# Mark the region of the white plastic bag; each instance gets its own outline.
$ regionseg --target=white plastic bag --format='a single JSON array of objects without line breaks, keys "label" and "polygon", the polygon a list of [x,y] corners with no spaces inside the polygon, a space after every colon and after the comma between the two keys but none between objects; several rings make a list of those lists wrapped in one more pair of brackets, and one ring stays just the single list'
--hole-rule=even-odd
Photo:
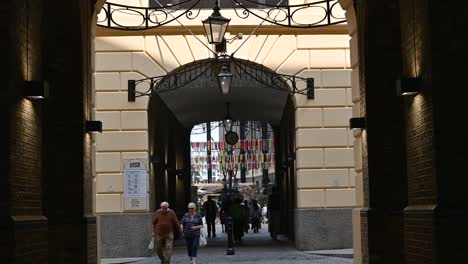
[{"label": "white plastic bag", "polygon": [[203,247],[207,245],[207,242],[206,237],[203,232],[204,231],[200,230],[199,245],[199,247]]},{"label": "white plastic bag", "polygon": [[155,242],[154,238],[153,236],[147,248],[147,251],[152,252],[154,250]]}]

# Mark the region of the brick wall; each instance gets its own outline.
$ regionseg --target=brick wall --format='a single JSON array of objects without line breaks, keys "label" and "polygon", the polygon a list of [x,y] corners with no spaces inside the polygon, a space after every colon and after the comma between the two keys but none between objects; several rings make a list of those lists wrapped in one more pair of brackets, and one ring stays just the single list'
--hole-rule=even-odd
[{"label": "brick wall", "polygon": [[[83,79],[82,72],[89,75],[88,65],[82,68],[86,64],[74,59],[64,62],[57,53],[69,54],[71,45],[65,45],[63,40],[69,38],[73,43],[74,32],[79,36],[83,33],[81,27],[89,27],[91,2],[87,0],[81,2],[83,9],[76,6],[70,9],[87,14],[79,15],[75,22],[78,27],[73,31],[64,22],[60,28],[55,20],[53,28],[49,22],[57,17],[45,15],[57,12],[63,13],[63,2],[21,0],[17,1],[6,1],[0,5],[0,13],[7,15],[8,21],[2,23],[2,35],[7,37],[7,47],[2,47],[9,54],[6,80],[8,85],[1,88],[2,102],[2,119],[8,124],[2,127],[1,169],[7,177],[2,177],[1,190],[1,200],[0,229],[2,233],[0,241],[0,256],[5,263],[53,263],[52,256],[63,255],[52,246],[67,240],[62,237],[56,240],[57,219],[52,219],[52,224],[44,215],[59,215],[64,213],[56,206],[59,202],[73,210],[72,216],[78,216],[78,227],[65,226],[61,230],[65,233],[82,233],[80,226],[83,222],[83,196],[75,195],[71,192],[59,192],[59,188],[66,188],[66,184],[51,190],[52,185],[59,186],[61,181],[49,181],[54,173],[82,191],[83,167],[89,167],[90,158],[83,155],[83,140],[75,140],[73,145],[54,142],[52,138],[57,135],[64,139],[83,138],[83,116],[79,114],[78,122],[73,123],[73,118],[68,119],[70,113],[83,113],[83,86],[79,85],[76,98],[68,89],[75,80]],[[42,81],[48,79],[53,84],[51,101],[36,101],[22,98],[24,80]],[[70,165],[70,159],[81,164],[73,170],[78,181],[70,179],[73,175],[68,174],[64,175],[58,164]],[[65,72],[67,68],[73,74],[57,77],[50,73],[50,68],[61,68]],[[88,238],[95,241],[95,237],[91,220]],[[78,49],[74,56],[81,57],[81,42],[74,42]],[[72,263],[80,259],[72,256],[77,252],[67,251]],[[44,39],[52,32],[58,36],[62,31],[63,37]],[[54,110],[55,100],[61,100],[66,103]],[[51,120],[61,114],[64,121],[51,123]],[[95,244],[90,243],[89,253],[95,255]],[[62,98],[57,92],[59,87],[66,93]],[[49,153],[60,154],[63,159],[56,159]],[[69,104],[71,95],[79,104]],[[70,199],[65,199],[69,204],[64,204],[64,198],[77,198],[75,203]],[[52,150],[52,146],[69,147],[65,150],[59,148]],[[62,153],[76,153],[75,158]],[[89,22],[81,25],[80,17]],[[70,215],[66,221],[69,223],[74,221]],[[60,85],[60,78],[65,78],[66,82]],[[77,239],[77,249],[83,245]],[[57,45],[53,48],[50,41],[55,41]],[[90,41],[88,36],[87,40],[88,44],[85,48],[89,49]],[[95,258],[89,257],[91,263],[95,263]],[[79,257],[88,255],[79,252]],[[89,28],[83,35],[89,35]],[[80,70],[76,70],[71,65],[75,65]],[[51,133],[55,129],[61,133]],[[83,163],[83,157],[89,161]]]},{"label": "brick wall", "polygon": [[11,218],[9,242],[14,249],[11,253],[15,263],[33,262],[38,263],[47,263],[47,219],[43,218],[42,164],[42,131],[43,127],[42,118],[42,107],[40,102],[22,98],[22,88],[23,80],[42,80],[42,37],[40,33],[42,28],[42,2],[34,1],[13,1],[12,6],[10,29],[12,62],[10,76],[9,99],[6,100],[11,110],[6,120],[10,120],[10,126],[9,152],[6,158],[9,162],[10,169],[7,173],[9,180],[9,198],[10,202],[8,211]]},{"label": "brick wall", "polygon": [[400,98],[395,95],[395,81],[400,72],[401,67],[400,50],[399,14],[398,1],[389,0],[385,1],[359,1],[358,7],[359,61],[360,65],[362,106],[366,117],[366,129],[363,135],[363,169],[364,203],[367,208],[361,213],[362,229],[362,253],[363,263],[401,263],[403,259],[401,252],[403,247],[403,232],[402,211],[406,204],[405,146],[404,141],[403,103]]},{"label": "brick wall", "polygon": [[[408,173],[408,193],[409,201],[405,221],[405,239],[408,263],[464,263],[468,261],[468,244],[466,240],[468,229],[465,224],[468,218],[466,205],[468,201],[465,189],[468,183],[466,176],[468,154],[466,150],[468,145],[463,138],[468,127],[466,122],[459,122],[457,114],[465,111],[465,99],[468,93],[463,89],[453,93],[447,91],[465,85],[465,72],[463,68],[468,54],[468,40],[457,32],[464,31],[468,23],[460,17],[466,17],[468,6],[466,2],[452,1],[430,1],[414,0],[401,2],[405,7],[401,16],[403,36],[402,55],[404,59],[405,74],[422,78],[423,85],[422,92],[414,98],[407,98],[405,105],[407,117]],[[426,256],[434,256],[429,260]]]},{"label": "brick wall", "polygon": [[[424,94],[409,98],[405,98],[406,139],[407,151],[408,203],[405,213],[405,219],[404,238],[407,263],[437,263],[434,253],[434,210],[437,202],[436,198],[437,192],[434,172],[433,133],[433,110],[432,93],[427,90]],[[427,59],[430,55],[430,49],[427,38],[430,30],[426,21],[427,17],[427,6],[421,5],[424,1],[415,1],[400,1],[401,9],[401,20],[402,42],[403,76],[410,77],[421,77],[429,73],[430,64]]]},{"label": "brick wall", "polygon": [[[45,189],[47,193],[46,206],[46,215],[49,221],[49,263],[85,263],[90,259],[96,261],[95,250],[91,250],[96,244],[96,237],[89,233],[95,229],[95,222],[88,215],[92,213],[91,198],[92,181],[91,164],[91,141],[84,131],[85,120],[89,118],[90,90],[90,39],[91,6],[88,0],[66,2],[50,0],[45,2],[44,31],[44,59],[46,67],[44,73],[46,79],[51,81],[51,95],[44,107],[44,173]],[[59,24],[58,21],[67,21]]]},{"label": "brick wall", "polygon": [[[152,164],[154,179],[154,185],[149,188],[156,190],[154,196],[156,201],[155,205],[155,209],[159,208],[159,204],[163,201],[167,201],[171,204],[171,208],[175,209],[176,213],[181,216],[186,212],[186,205],[190,202],[191,170],[189,146],[190,142],[190,129],[182,127],[174,115],[159,96],[155,95],[151,97],[148,109],[149,115],[149,142],[153,157],[157,156],[160,162]],[[183,170],[184,175],[182,178],[176,177],[175,170]]]},{"label": "brick wall", "polygon": [[434,135],[434,158],[436,167],[435,171],[437,186],[437,200],[436,219],[434,224],[436,228],[435,237],[437,248],[437,263],[468,263],[468,225],[468,198],[466,194],[468,163],[468,142],[464,139],[468,130],[468,125],[462,113],[466,113],[466,99],[468,95],[468,91],[458,87],[466,87],[466,61],[468,57],[468,40],[464,34],[459,32],[465,32],[468,25],[467,17],[468,9],[468,3],[464,1],[447,0],[449,1],[428,1],[428,20],[431,30],[429,35],[431,46],[432,56],[423,60],[432,59],[432,71],[427,73],[426,78],[431,81],[430,86],[433,93]]}]

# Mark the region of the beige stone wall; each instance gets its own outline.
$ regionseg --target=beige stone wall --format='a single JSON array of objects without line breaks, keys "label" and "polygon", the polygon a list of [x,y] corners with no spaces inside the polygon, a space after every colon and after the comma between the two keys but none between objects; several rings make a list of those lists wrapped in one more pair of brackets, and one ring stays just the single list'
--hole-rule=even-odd
[{"label": "beige stone wall", "polygon": [[[359,95],[352,92],[351,87],[356,85],[357,69],[353,70],[357,64],[350,55],[350,36],[346,34],[331,34],[326,29],[322,31],[316,30],[310,35],[299,34],[295,31],[289,34],[267,34],[255,35],[236,53],[235,57],[252,61],[262,64],[279,73],[315,78],[315,100],[309,100],[303,95],[295,95],[296,112],[297,208],[326,207],[352,207],[356,205],[356,186],[363,186],[355,170],[355,153],[352,148],[359,145],[359,140],[348,127],[348,120],[359,108],[352,103],[359,103]],[[137,98],[136,102],[131,103],[127,102],[127,80],[163,75],[176,68],[193,61],[210,57],[209,51],[191,35],[105,36],[97,35],[95,41],[95,83],[95,118],[103,122],[103,133],[95,136],[96,209],[96,213],[120,213],[124,211],[123,188],[123,160],[129,157],[148,158],[148,142],[147,97]],[[228,46],[228,54],[232,53],[242,42],[237,40]],[[198,35],[199,38],[206,42],[204,35]],[[238,32],[228,32],[227,37],[233,34]],[[244,34],[244,41],[248,32]]]},{"label": "beige stone wall", "polygon": [[[353,247],[354,263],[362,263],[361,242],[361,224],[360,211],[364,205],[363,188],[362,159],[362,145],[363,137],[365,137],[365,131],[358,130],[353,132],[354,160],[355,166],[353,174],[354,174],[354,178],[356,203],[352,216],[353,222]],[[359,71],[358,50],[357,25],[356,14],[353,5],[353,0],[339,0],[341,7],[345,11],[350,39],[351,78],[352,96],[352,113],[353,117],[361,117],[365,115],[362,111],[361,104],[362,100],[360,92]]]}]

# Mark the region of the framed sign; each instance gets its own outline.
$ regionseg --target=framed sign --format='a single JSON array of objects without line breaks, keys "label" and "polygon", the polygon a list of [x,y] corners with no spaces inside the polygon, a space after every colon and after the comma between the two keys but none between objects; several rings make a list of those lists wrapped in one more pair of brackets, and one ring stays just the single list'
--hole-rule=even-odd
[{"label": "framed sign", "polygon": [[148,177],[146,161],[143,159],[129,159],[124,161],[124,209],[127,211],[135,210],[140,211],[147,210],[148,208],[147,204],[148,196]]}]

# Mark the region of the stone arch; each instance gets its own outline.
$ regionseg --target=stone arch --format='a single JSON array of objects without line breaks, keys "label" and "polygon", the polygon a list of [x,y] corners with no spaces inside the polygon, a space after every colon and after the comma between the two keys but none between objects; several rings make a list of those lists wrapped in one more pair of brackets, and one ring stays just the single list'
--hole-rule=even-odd
[{"label": "stone arch", "polygon": [[[236,53],[236,57],[261,64],[278,73],[316,78],[316,100],[308,100],[303,96],[292,97],[295,120],[295,139],[296,165],[294,169],[297,174],[296,185],[295,219],[319,217],[325,226],[333,213],[343,217],[340,221],[349,223],[347,231],[341,232],[336,229],[337,233],[349,235],[347,243],[351,244],[351,207],[355,205],[355,184],[352,133],[347,127],[352,105],[350,44],[344,28],[338,26],[337,30],[342,34],[331,33],[325,29],[309,34],[302,32],[289,34],[284,31],[277,33],[260,33],[254,36]],[[131,35],[101,35],[97,32],[95,44],[95,105],[94,112],[96,119],[103,121],[104,133],[96,136],[96,210],[98,214],[107,213],[125,213],[122,193],[122,159],[130,157],[143,158],[149,162],[150,152],[150,145],[148,141],[148,120],[147,111],[148,101],[146,97],[138,98],[135,103],[127,103],[126,83],[128,79],[139,79],[165,74],[190,62],[211,57],[207,50],[192,35],[166,35],[159,33],[143,36]],[[302,249],[318,249],[333,247],[323,241],[315,240],[314,236],[299,232],[295,234],[295,244]],[[228,54],[232,53],[241,43],[236,42],[228,46]],[[296,221],[295,225],[299,228],[307,228],[302,221]],[[112,192],[105,190],[110,185],[118,188]],[[112,147],[111,141],[120,142]],[[204,41],[204,35],[197,35]],[[237,32],[228,32],[232,36]],[[148,204],[147,211],[152,207]]]}]

